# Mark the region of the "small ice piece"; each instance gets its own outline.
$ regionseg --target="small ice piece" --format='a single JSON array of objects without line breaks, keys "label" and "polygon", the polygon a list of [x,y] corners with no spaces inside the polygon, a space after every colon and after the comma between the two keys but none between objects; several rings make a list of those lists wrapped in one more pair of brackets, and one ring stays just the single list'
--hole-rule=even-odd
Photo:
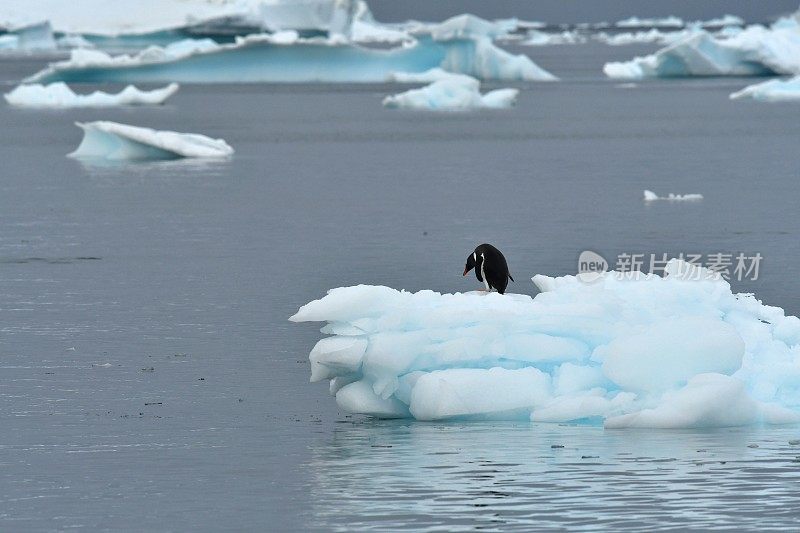
[{"label": "small ice piece", "polygon": [[510,88],[494,90],[482,95],[480,91],[480,82],[476,79],[462,75],[448,75],[422,88],[414,89],[398,94],[386,97],[383,102],[384,106],[390,108],[405,108],[431,110],[463,110],[479,108],[507,108],[512,106],[516,101],[518,90]]},{"label": "small ice piece", "polygon": [[547,277],[539,274],[532,279],[542,292],[534,298],[521,294],[409,292],[364,285],[332,289],[325,297],[302,306],[290,321],[328,321],[327,335],[311,352],[312,379],[329,379],[340,409],[378,417],[412,417],[424,420],[528,419],[538,422],[604,423],[608,427],[690,428],[800,422],[800,320],[777,307],[765,306],[751,294],[735,294],[719,273],[675,259],[666,264],[664,276],[603,271],[592,283],[583,283],[578,276]]},{"label": "small ice piece", "polygon": [[71,108],[94,107],[106,107],[132,105],[158,105],[177,92],[179,86],[176,82],[165,87],[149,91],[142,91],[131,85],[124,88],[121,92],[114,94],[98,91],[84,95],[76,94],[64,82],[57,82],[45,86],[40,84],[21,85],[3,96],[10,105],[22,107],[41,108]]},{"label": "small ice piece", "polygon": [[644,190],[644,198],[645,202],[658,201],[656,200],[675,201],[697,201],[703,199],[703,195],[694,193],[680,195],[680,194],[669,193],[668,196],[660,197],[652,191],[648,190]]},{"label": "small ice piece", "polygon": [[75,124],[83,129],[84,136],[78,148],[68,156],[78,158],[114,160],[147,160],[172,159],[188,157],[205,158],[220,158],[230,156],[234,151],[223,139],[213,139],[203,135],[154,130],[149,128],[133,126],[107,121],[88,122]]},{"label": "small ice piece", "polygon": [[687,36],[693,30],[684,30],[663,32],[655,28],[653,28],[647,31],[629,32],[613,34],[602,32],[594,35],[594,39],[611,46],[615,46],[628,45],[638,43],[656,43],[664,45],[673,43]]},{"label": "small ice piece", "polygon": [[374,393],[370,384],[362,380],[345,385],[335,393],[336,401],[340,408],[349,413],[360,414],[367,414],[382,418],[408,418],[409,414],[407,406],[395,398],[382,398]]},{"label": "small ice piece", "polygon": [[567,30],[560,32],[554,33],[535,30],[530,30],[523,41],[518,44],[529,46],[545,46],[554,45],[581,44],[586,42],[587,38],[580,32]]},{"label": "small ice piece", "polygon": [[414,40],[409,34],[403,31],[391,28],[372,22],[367,22],[360,20],[354,20],[350,27],[349,37],[351,41],[361,43],[393,43],[410,42]]},{"label": "small ice piece", "polygon": [[676,16],[669,16],[661,18],[641,18],[633,16],[626,19],[616,22],[615,25],[620,28],[662,27],[684,27],[684,21]]},{"label": "small ice piece", "polygon": [[751,85],[730,95],[731,99],[751,98],[758,101],[769,102],[787,102],[800,101],[800,75],[789,79],[775,79]]},{"label": "small ice piece", "polygon": [[700,22],[700,25],[704,27],[715,27],[738,26],[743,26],[745,23],[744,19],[738,16],[729,14],[726,14],[721,17],[715,18]]},{"label": "small ice piece", "polygon": [[421,72],[393,72],[388,75],[387,81],[401,83],[423,83],[427,84],[442,80],[461,78],[466,82],[470,82],[475,79],[470,76],[450,72],[437,67]]}]

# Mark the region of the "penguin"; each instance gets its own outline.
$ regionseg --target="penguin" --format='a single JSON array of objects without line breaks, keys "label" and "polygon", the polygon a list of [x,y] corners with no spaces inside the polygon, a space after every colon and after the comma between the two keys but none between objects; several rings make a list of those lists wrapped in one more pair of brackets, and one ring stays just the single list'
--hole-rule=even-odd
[{"label": "penguin", "polygon": [[502,253],[496,248],[489,244],[481,244],[468,256],[463,275],[464,277],[474,268],[477,279],[484,283],[487,291],[496,290],[499,294],[504,294],[509,280],[514,281],[509,271],[506,260]]}]

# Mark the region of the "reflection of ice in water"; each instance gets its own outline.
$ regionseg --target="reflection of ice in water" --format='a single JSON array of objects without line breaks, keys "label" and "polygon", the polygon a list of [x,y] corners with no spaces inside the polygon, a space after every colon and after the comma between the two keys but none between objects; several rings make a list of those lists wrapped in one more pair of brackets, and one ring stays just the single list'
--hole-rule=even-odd
[{"label": "reflection of ice in water", "polygon": [[158,180],[190,180],[195,183],[211,178],[217,179],[229,172],[230,160],[222,159],[201,159],[183,158],[179,159],[158,161],[114,161],[98,159],[84,160],[76,160],[91,178],[112,182],[121,181],[129,182],[133,180],[136,182]]},{"label": "reflection of ice in water", "polygon": [[712,431],[603,430],[597,427],[500,423],[436,424],[368,421],[339,426],[330,439],[324,440],[312,448],[311,471],[312,526],[328,528],[357,529],[365,528],[390,529],[401,527],[463,529],[485,528],[526,529],[597,527],[651,529],[657,527],[708,527],[721,524],[766,528],[791,525],[791,513],[762,513],[766,504],[789,510],[800,502],[800,494],[794,489],[800,478],[796,456],[800,455],[800,445],[788,444],[800,434],[797,428],[761,430],[735,428]]}]

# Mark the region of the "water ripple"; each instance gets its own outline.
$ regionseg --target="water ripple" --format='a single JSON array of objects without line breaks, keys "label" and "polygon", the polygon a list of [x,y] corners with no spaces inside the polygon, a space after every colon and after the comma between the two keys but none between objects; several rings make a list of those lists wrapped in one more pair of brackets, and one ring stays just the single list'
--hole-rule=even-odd
[{"label": "water ripple", "polygon": [[[366,421],[360,424],[338,426],[331,437],[314,446],[309,467],[314,473],[310,487],[314,527],[339,530],[520,530],[564,529],[585,531],[600,529],[643,529],[655,531],[690,527],[708,529],[726,528],[753,529],[792,527],[800,500],[798,463],[792,462],[800,451],[787,443],[799,432],[797,428],[758,430],[729,429],[709,432],[670,431],[605,431],[599,428],[517,424],[440,425]],[[758,449],[746,446],[756,440]]]}]

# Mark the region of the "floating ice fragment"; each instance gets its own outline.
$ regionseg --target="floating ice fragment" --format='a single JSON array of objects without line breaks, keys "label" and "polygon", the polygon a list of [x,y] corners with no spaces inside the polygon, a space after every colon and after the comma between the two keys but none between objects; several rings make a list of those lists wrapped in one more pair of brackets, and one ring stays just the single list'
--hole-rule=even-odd
[{"label": "floating ice fragment", "polygon": [[56,108],[105,107],[131,105],[158,105],[177,92],[179,85],[174,83],[162,88],[149,91],[142,91],[131,85],[124,88],[121,92],[114,94],[98,91],[84,95],[75,94],[64,82],[57,82],[45,86],[39,84],[21,85],[3,96],[10,105],[23,107]]},{"label": "floating ice fragment", "polygon": [[682,195],[670,193],[666,196],[660,198],[655,192],[648,190],[644,190],[644,200],[648,202],[660,200],[673,201],[697,201],[703,199],[703,195],[694,193],[690,194],[686,194]]},{"label": "floating ice fragment", "polygon": [[523,41],[518,44],[529,46],[545,46],[554,45],[577,44],[585,43],[587,39],[584,35],[579,32],[566,30],[558,33],[553,33],[536,30],[530,30]]},{"label": "floating ice fragment", "polygon": [[616,26],[622,28],[658,27],[681,27],[685,24],[683,20],[675,16],[669,16],[661,18],[641,18],[633,16],[615,23]]},{"label": "floating ice fragment", "polygon": [[327,321],[329,337],[318,343],[312,352],[312,379],[331,379],[331,390],[342,410],[381,417],[412,417],[425,420],[458,419],[529,419],[539,422],[604,422],[607,427],[700,427],[799,422],[800,414],[800,320],[745,294],[733,294],[728,283],[711,271],[673,259],[665,268],[666,276],[603,272],[593,284],[583,283],[576,275],[554,278],[538,275],[533,280],[542,292],[534,298],[517,294],[441,294],[430,291],[411,293],[385,287],[363,286],[338,288],[300,308],[291,321]]},{"label": "floating ice fragment", "polygon": [[[509,108],[515,103],[519,90],[510,88],[494,90],[482,95],[480,91],[480,82],[476,79],[465,75],[441,74],[442,71],[433,70],[416,76],[416,79],[435,79],[431,84],[419,89],[414,89],[398,94],[386,97],[383,101],[383,105],[390,108],[406,108],[432,110],[463,110],[479,108]],[[400,75],[399,79],[410,80],[415,79],[414,75]],[[399,74],[393,74],[396,79]]]},{"label": "floating ice fragment", "polygon": [[800,101],[800,76],[796,76],[785,80],[779,79],[771,80],[748,86],[741,90],[730,94],[730,99],[738,99],[748,97],[758,101],[773,102],[779,102]]},{"label": "floating ice fragment", "polygon": [[97,121],[88,123],[76,123],[84,132],[83,140],[77,149],[69,155],[70,157],[94,159],[121,160],[173,159],[182,157],[219,158],[233,154],[234,150],[221,139],[213,139],[203,135],[180,133],[169,131],[159,131],[148,128],[132,126],[108,121]]},{"label": "floating ice fragment", "polygon": [[594,39],[604,43],[608,45],[615,46],[627,45],[637,43],[647,43],[670,44],[679,40],[690,34],[692,30],[684,30],[663,32],[655,28],[646,31],[630,32],[611,34],[601,32],[594,35]]}]

